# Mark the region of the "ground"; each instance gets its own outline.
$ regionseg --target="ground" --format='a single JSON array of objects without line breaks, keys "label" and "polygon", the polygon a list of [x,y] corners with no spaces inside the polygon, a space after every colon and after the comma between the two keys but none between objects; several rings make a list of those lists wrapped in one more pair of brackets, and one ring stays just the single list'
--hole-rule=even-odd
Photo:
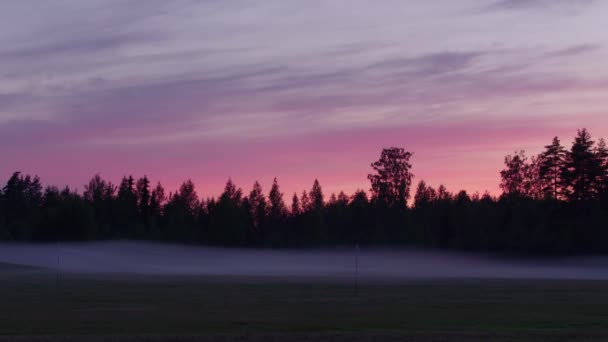
[{"label": "ground", "polygon": [[608,339],[608,281],[497,280],[432,280],[391,283],[371,283],[325,282],[321,279],[302,279],[215,277],[191,277],[59,274],[49,271],[4,265],[0,269],[0,341],[19,339],[25,341],[76,341],[85,338],[95,341],[153,341],[171,337],[176,341],[289,340],[405,340],[416,341],[447,340],[495,341],[550,340],[560,341],[573,340],[587,341]]}]

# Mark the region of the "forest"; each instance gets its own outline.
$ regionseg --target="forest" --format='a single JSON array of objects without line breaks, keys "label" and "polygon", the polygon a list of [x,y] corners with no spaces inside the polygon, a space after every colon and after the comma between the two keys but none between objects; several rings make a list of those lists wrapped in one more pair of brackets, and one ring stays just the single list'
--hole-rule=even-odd
[{"label": "forest", "polygon": [[411,160],[414,154],[400,147],[383,148],[379,159],[371,164],[370,191],[359,190],[352,194],[324,194],[320,183],[315,179],[310,190],[290,196],[283,194],[276,178],[267,194],[257,181],[249,192],[245,192],[229,179],[220,197],[202,199],[197,195],[194,182],[186,179],[175,192],[168,193],[160,183],[154,183],[146,177],[124,176],[117,186],[95,174],[79,193],[67,187],[43,186],[39,177],[14,172],[0,190],[0,241],[70,241],[131,239],[228,246],[280,248],[335,246],[409,246],[499,253],[596,254],[608,252],[608,148],[604,139],[593,140],[588,130],[580,129],[568,149],[556,136],[539,155],[529,157],[521,150],[505,157],[503,169],[500,173],[500,196],[462,191],[451,193],[443,185],[433,189],[422,180],[414,185]]}]

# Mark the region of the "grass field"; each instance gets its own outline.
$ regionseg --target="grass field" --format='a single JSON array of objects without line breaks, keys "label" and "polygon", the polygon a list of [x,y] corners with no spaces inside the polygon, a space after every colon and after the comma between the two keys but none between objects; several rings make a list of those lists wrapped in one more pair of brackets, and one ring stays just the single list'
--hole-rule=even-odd
[{"label": "grass field", "polygon": [[80,340],[85,335],[121,336],[109,340],[151,340],[171,336],[181,336],[181,340],[342,340],[408,340],[416,341],[439,340],[494,340],[498,341],[523,340],[608,340],[608,282],[592,281],[439,280],[390,284],[370,283],[362,284],[357,288],[347,283],[325,283],[321,280],[274,280],[206,277],[101,276],[63,275],[58,279],[53,272],[3,265],[0,269],[0,336],[12,340],[21,335],[23,340],[56,340],[47,336],[74,336],[63,341]]}]

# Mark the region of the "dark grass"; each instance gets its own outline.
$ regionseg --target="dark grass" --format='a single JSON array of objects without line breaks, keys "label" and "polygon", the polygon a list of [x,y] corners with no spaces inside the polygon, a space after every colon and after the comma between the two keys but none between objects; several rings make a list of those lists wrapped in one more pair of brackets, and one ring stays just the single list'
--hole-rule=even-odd
[{"label": "dark grass", "polygon": [[47,336],[77,336],[63,339],[67,341],[78,340],[87,335],[122,336],[97,340],[155,340],[170,336],[180,336],[180,340],[375,340],[493,340],[500,341],[523,340],[608,340],[608,282],[580,281],[440,280],[387,284],[361,283],[358,288],[346,283],[324,283],[318,279],[291,281],[276,279],[266,283],[261,279],[186,277],[93,276],[57,275],[49,271],[27,272],[0,272],[0,334],[11,340],[20,335],[44,341],[53,340]]}]

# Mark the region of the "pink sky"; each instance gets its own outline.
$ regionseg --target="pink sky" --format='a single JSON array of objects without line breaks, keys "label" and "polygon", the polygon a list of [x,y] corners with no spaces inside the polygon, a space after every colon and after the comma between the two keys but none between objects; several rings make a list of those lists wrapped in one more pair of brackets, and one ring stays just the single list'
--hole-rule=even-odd
[{"label": "pink sky", "polygon": [[413,160],[415,181],[423,179],[434,186],[445,184],[448,189],[498,193],[499,175],[504,156],[519,148],[536,154],[557,134],[568,147],[578,128],[587,127],[595,138],[608,137],[608,76],[605,25],[608,3],[599,1],[489,0],[465,0],[456,2],[388,1],[374,5],[362,0],[329,1],[270,0],[261,5],[248,2],[176,1],[91,0],[42,3],[31,1],[5,3],[0,14],[0,174],[6,180],[14,170],[40,175],[44,184],[67,185],[80,189],[95,172],[116,183],[123,175],[146,176],[172,190],[182,181],[191,177],[202,196],[218,196],[229,176],[247,193],[258,179],[267,192],[275,175],[288,201],[294,191],[308,190],[317,177],[326,193],[370,188],[366,176],[383,147],[399,146],[415,153]]}]

